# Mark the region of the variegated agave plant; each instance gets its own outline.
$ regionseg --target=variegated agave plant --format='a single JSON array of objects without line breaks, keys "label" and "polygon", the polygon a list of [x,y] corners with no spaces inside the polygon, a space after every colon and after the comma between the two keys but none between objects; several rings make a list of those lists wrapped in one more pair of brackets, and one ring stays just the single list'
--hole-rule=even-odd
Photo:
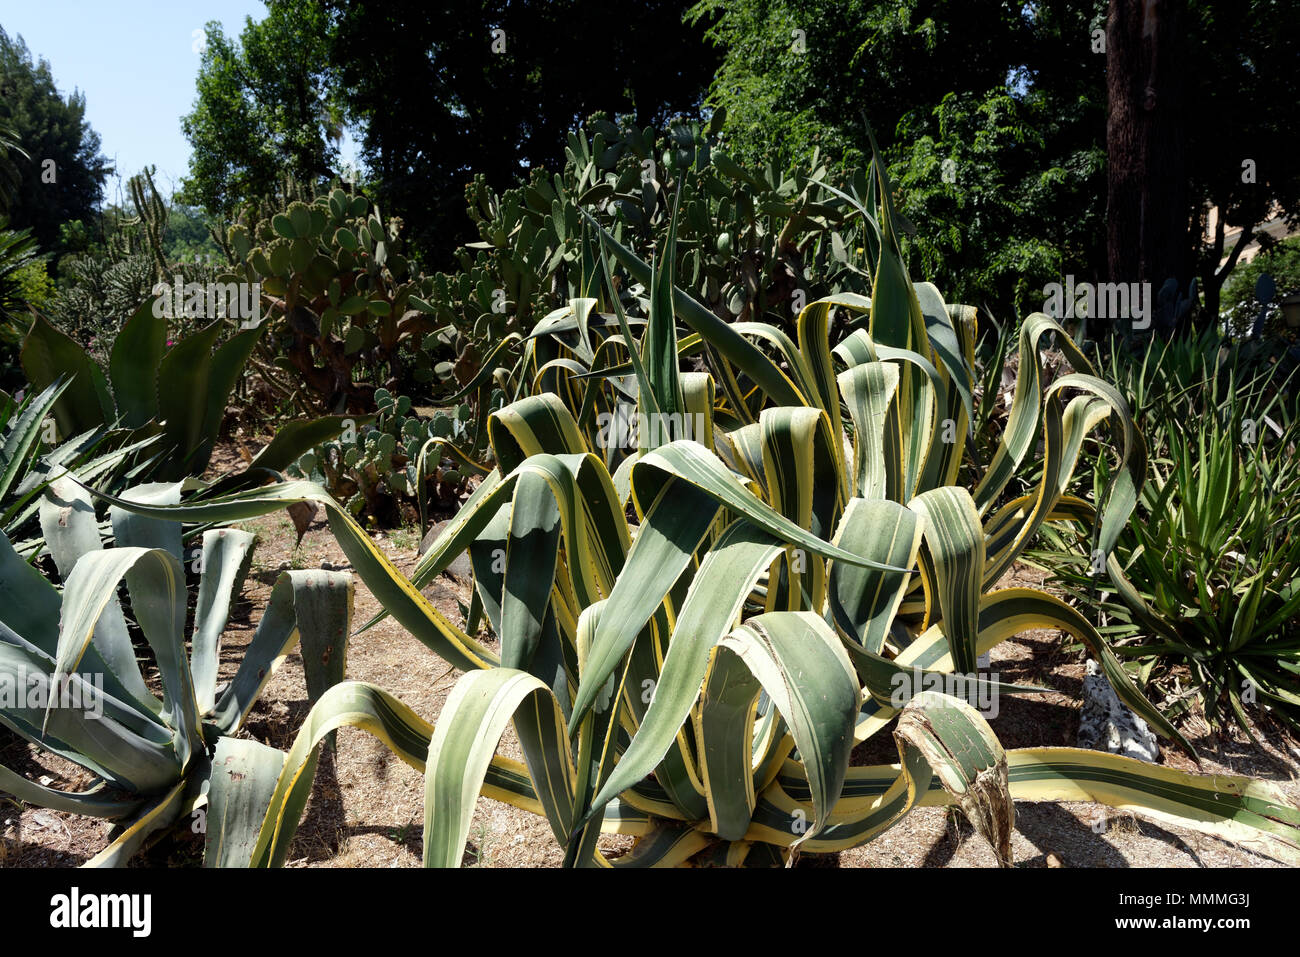
[{"label": "variegated agave plant", "polygon": [[[0,535],[0,722],[35,746],[77,764],[96,776],[90,788],[75,793],[48,787],[0,765],[0,790],[32,804],[115,821],[110,844],[88,862],[91,867],[123,865],[156,832],[201,811],[206,822],[205,862],[248,867],[269,794],[273,791],[283,764],[284,753],[250,739],[235,737],[276,666],[298,644],[303,652],[309,695],[313,700],[342,677],[354,593],[350,576],[329,571],[283,572],[233,678],[219,689],[218,666],[222,635],[249,568],[255,536],[236,529],[207,529],[189,558],[201,570],[189,651],[186,655],[187,594],[181,524],[112,508],[110,526],[101,528],[86,488],[65,475],[48,485],[38,507],[45,542],[63,585],[59,588],[19,556],[6,536]],[[183,483],[139,485],[125,493],[132,501],[162,505],[178,503]],[[133,622],[151,650],[157,672],[140,670],[128,622]],[[118,597],[122,582],[129,604]]]},{"label": "variegated agave plant", "polygon": [[[987,722],[964,701],[899,677],[975,673],[977,656],[1028,627],[1060,628],[1087,644],[1121,697],[1164,736],[1191,747],[1140,694],[1086,619],[1049,593],[995,586],[1042,524],[1068,515],[1094,524],[1097,548],[1108,553],[1144,479],[1145,450],[1124,402],[1045,314],[1031,316],[1020,331],[1020,374],[1002,442],[973,491],[957,484],[971,412],[975,315],[906,276],[893,236],[887,182],[877,165],[880,226],[873,249],[874,295],[812,303],[798,316],[797,344],[771,325],[728,325],[673,288],[668,267],[653,271],[608,235],[599,236],[632,276],[650,284],[646,331],[636,340],[616,294],[606,315],[594,299],[574,300],[568,316],[549,316],[537,332],[564,344],[562,388],[521,397],[490,417],[488,432],[496,463],[407,581],[318,487],[292,482],[189,509],[133,509],[195,521],[250,516],[303,498],[322,501],[345,553],[389,613],[442,658],[464,671],[433,727],[381,688],[352,681],[333,688],[315,706],[286,762],[253,854],[261,862],[282,859],[311,785],[308,769],[323,735],[344,724],[368,729],[426,777],[425,863],[458,866],[480,793],[545,815],[569,865],[777,864],[793,851],[828,852],[870,841],[919,805],[959,804],[1007,865],[1015,800],[1090,800],[1265,845],[1282,858],[1300,855],[1300,812],[1269,786],[1246,779],[1196,776],[1107,754],[1062,747],[1003,751]],[[498,656],[437,612],[417,590],[467,549],[475,572],[472,620],[484,613],[501,641]],[[1083,440],[1108,424],[1120,464],[1102,510],[1067,492]],[[602,447],[596,410],[612,408],[622,395],[668,433],[619,457]],[[852,747],[889,728],[899,751],[898,764],[850,767]],[[1052,331],[1077,371],[1045,386],[1038,352]],[[597,845],[603,831],[636,835],[632,851],[610,860]],[[512,720],[525,757],[521,764],[494,752]],[[836,308],[848,314],[853,331],[832,348],[828,321]],[[713,373],[680,373],[678,355],[699,350]],[[1002,500],[1016,476],[1032,478],[1029,492]],[[678,436],[681,422],[707,423],[692,439]],[[679,341],[673,313],[695,330]],[[595,327],[616,331],[592,344]]]}]

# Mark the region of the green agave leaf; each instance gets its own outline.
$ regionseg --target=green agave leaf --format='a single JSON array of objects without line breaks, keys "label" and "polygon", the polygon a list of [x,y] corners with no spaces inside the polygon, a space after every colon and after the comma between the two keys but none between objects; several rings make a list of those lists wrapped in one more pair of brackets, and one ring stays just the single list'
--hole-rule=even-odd
[{"label": "green agave leaf", "polygon": [[216,743],[207,798],[206,825],[203,867],[248,867],[252,865],[254,852],[285,762],[285,753],[259,742],[223,736]]},{"label": "green agave leaf", "polygon": [[108,846],[84,865],[88,868],[111,868],[124,866],[152,834],[173,824],[182,812],[191,782],[182,780],[152,804],[147,806],[131,821],[126,823]]},{"label": "green agave leaf", "polygon": [[96,624],[109,601],[114,599],[119,582],[126,581],[135,618],[154,655],[163,684],[166,719],[175,729],[173,741],[177,762],[184,768],[194,750],[203,748],[196,701],[188,664],[183,660],[186,606],[183,570],[175,556],[164,550],[122,547],[84,554],[65,582],[59,641],[52,681],[57,684],[62,676],[75,672],[90,644]]},{"label": "green agave leaf", "polygon": [[931,768],[935,779],[957,800],[976,831],[989,841],[1002,867],[1012,867],[1010,836],[1014,828],[1014,806],[1009,788],[1007,758],[987,722],[966,701],[936,692],[926,692],[913,698],[901,714],[895,736],[901,751],[915,748]]},{"label": "green agave leaf", "polygon": [[45,387],[25,405],[0,444],[0,499],[4,499],[15,481],[21,476],[30,456],[40,443],[43,424],[71,380],[61,379]]},{"label": "green agave leaf", "polygon": [[214,707],[219,663],[220,641],[226,627],[233,602],[239,595],[250,566],[252,551],[257,536],[235,528],[207,530],[203,535],[199,560],[202,571],[194,616],[190,663],[199,714],[207,714]]},{"label": "green agave leaf", "polygon": [[33,389],[44,391],[57,382],[66,382],[66,386],[51,409],[62,436],[76,435],[113,422],[116,414],[106,377],[101,369],[77,343],[38,314],[24,340],[21,352],[21,362],[25,374]]},{"label": "green agave leaf", "polygon": [[124,427],[134,429],[142,427],[159,417],[159,395],[157,389],[157,371],[166,351],[167,317],[155,315],[155,298],[150,296],[127,320],[115,337],[109,360],[109,376],[117,409]]},{"label": "green agave leaf", "polygon": [[[424,860],[427,867],[459,867],[469,832],[474,806],[498,742],[513,714],[524,705],[552,713],[549,724],[558,747],[564,745],[563,718],[548,688],[534,676],[505,667],[463,675],[448,696],[429,745],[426,769]],[[532,780],[549,784],[537,791],[544,804],[550,803],[553,815],[563,821],[567,800],[572,801],[572,766],[567,760],[567,748],[558,768],[529,767]]]},{"label": "green agave leaf", "polygon": [[333,731],[341,727],[353,727],[368,731],[404,762],[422,773],[433,728],[397,698],[377,687],[363,682],[347,681],[334,686],[324,693],[308,714],[284,762],[250,858],[254,867],[278,867],[283,864],[311,791],[320,743]]},{"label": "green agave leaf", "polygon": [[252,640],[247,647],[235,676],[211,712],[210,721],[225,733],[233,734],[241,727],[266,684],[294,645],[300,642],[309,701],[315,702],[331,687],[343,679],[353,603],[353,589],[350,574],[315,570],[299,570],[280,573]]},{"label": "green agave leaf", "polygon": [[465,670],[494,666],[498,660],[495,654],[465,634],[438,612],[377,547],[346,510],[318,485],[305,481],[295,481],[235,493],[208,501],[170,506],[148,505],[127,501],[99,492],[94,493],[125,510],[165,520],[197,523],[238,521],[278,510],[296,501],[314,501],[326,509],[332,531],[346,557],[379,602],[411,634],[450,663]]}]

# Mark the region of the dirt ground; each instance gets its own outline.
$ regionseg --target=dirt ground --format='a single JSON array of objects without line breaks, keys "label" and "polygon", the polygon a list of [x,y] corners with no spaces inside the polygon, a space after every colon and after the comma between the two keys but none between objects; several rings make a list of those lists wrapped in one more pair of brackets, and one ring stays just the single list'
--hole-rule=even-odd
[{"label": "dirt ground", "polygon": [[[339,732],[337,754],[323,754],[309,805],[291,850],[289,867],[419,867],[421,858],[423,779],[367,733],[345,728]],[[1281,866],[1269,858],[1197,832],[1153,823],[1088,804],[1017,803],[1013,851],[1017,866],[1112,867]],[[992,726],[1006,748],[1075,744],[1085,655],[1067,647],[1058,632],[1026,632],[994,650],[991,664],[1005,682],[1041,683],[1054,691],[1033,697],[1005,696]],[[961,817],[945,808],[921,808],[870,844],[834,855],[803,856],[798,866],[881,867],[994,867],[994,854]],[[253,567],[223,643],[221,680],[229,678],[251,636],[286,556],[291,567],[348,566],[324,522],[314,523],[296,549],[293,526],[284,512],[242,524],[260,536]],[[434,723],[458,674],[390,619],[350,642],[347,676],[380,684]],[[0,866],[77,866],[106,846],[107,822],[24,806],[0,797]],[[1262,747],[1242,736],[1218,738],[1194,717],[1179,726],[1203,757],[1202,772],[1249,775],[1275,782],[1291,800],[1300,803],[1300,743],[1272,728],[1258,728]],[[484,867],[559,866],[563,857],[543,819],[488,799],[479,799],[464,863]],[[308,708],[301,659],[294,653],[271,680],[242,733],[287,751]],[[59,759],[36,754],[21,740],[0,728],[0,761],[17,771],[31,773],[60,788],[85,786],[90,775]],[[169,835],[135,861],[136,866],[198,865],[203,851],[198,835]],[[376,539],[405,573],[414,567],[419,536],[413,529],[378,533]],[[456,598],[468,595],[466,587],[445,575],[425,590],[432,602],[451,619],[463,623]],[[897,761],[888,735],[879,735],[854,752],[855,765]],[[379,606],[358,578],[354,622],[367,621]],[[1183,754],[1165,747],[1161,760],[1172,767],[1195,769]],[[614,854],[631,846],[630,838],[605,837],[601,848]],[[1013,572],[1017,582],[1039,584],[1038,572],[1020,567]],[[511,731],[502,743],[503,754],[521,758]]]}]

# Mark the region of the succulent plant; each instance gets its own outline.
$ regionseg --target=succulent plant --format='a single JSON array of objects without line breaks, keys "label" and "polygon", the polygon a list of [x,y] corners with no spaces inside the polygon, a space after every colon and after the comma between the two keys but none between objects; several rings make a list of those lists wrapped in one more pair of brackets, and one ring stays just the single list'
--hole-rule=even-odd
[{"label": "succulent plant", "polygon": [[380,388],[375,391],[376,413],[372,422],[347,426],[339,437],[303,454],[288,471],[293,476],[311,479],[327,488],[352,514],[383,526],[412,523],[417,517],[423,527],[430,503],[456,503],[470,474],[485,470],[455,453],[457,444],[472,446],[476,425],[471,407],[467,402],[437,410],[425,419],[416,414],[411,398]]},{"label": "succulent plant", "polygon": [[384,220],[380,210],[364,197],[336,189],[309,202],[294,200],[282,211],[254,223],[238,222],[227,231],[226,244],[236,263],[227,281],[260,282],[264,310],[273,327],[269,339],[259,350],[259,368],[298,408],[363,413],[371,411],[375,389],[381,384],[391,389],[433,379],[428,350],[416,348],[433,331],[432,282],[418,273],[402,252],[399,219]]}]

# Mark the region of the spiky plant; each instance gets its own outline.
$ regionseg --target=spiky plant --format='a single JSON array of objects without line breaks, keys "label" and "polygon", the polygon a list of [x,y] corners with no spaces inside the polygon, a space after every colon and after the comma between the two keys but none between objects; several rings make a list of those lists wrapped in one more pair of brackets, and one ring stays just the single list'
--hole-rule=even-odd
[{"label": "spiky plant", "polygon": [[[603,255],[610,316],[587,298],[533,332],[591,348],[591,317],[616,330],[564,391],[531,394],[490,415],[487,431],[496,463],[407,581],[321,489],[299,481],[196,507],[139,511],[198,520],[256,514],[305,498],[323,502],[345,553],[389,614],[464,674],[444,704],[436,729],[382,689],[356,681],[333,688],[308,715],[270,803],[255,855],[283,857],[310,787],[306,770],[323,735],[344,723],[368,729],[426,777],[425,862],[459,865],[479,793],[544,814],[570,865],[770,864],[788,860],[792,850],[831,851],[870,841],[921,804],[957,804],[1009,865],[1014,800],[1094,800],[1229,837],[1251,837],[1289,860],[1300,852],[1300,812],[1266,783],[1187,774],[1107,754],[1059,747],[1003,751],[986,720],[952,693],[989,685],[976,674],[976,657],[1028,627],[1060,628],[1087,644],[1121,697],[1163,735],[1192,750],[1175,728],[1145,700],[1085,617],[1049,593],[995,586],[1044,522],[1080,516],[1103,552],[1111,550],[1146,474],[1145,450],[1124,402],[1045,314],[1028,318],[1019,337],[1020,375],[1003,436],[973,489],[957,484],[972,410],[974,310],[944,304],[934,287],[909,281],[895,242],[889,186],[877,163],[875,186],[859,213],[878,233],[873,295],[821,300],[800,312],[796,342],[768,325],[729,325],[673,287],[671,233],[654,269],[602,232],[601,241],[649,291],[644,333],[635,338]],[[497,654],[433,609],[418,590],[467,548],[474,568],[474,618],[484,614],[502,643]],[[1083,440],[1107,424],[1119,465],[1097,505],[1067,493]],[[644,423],[636,446],[612,468],[591,410],[630,395]],[[889,729],[898,747],[899,764],[850,768],[853,745]],[[1054,330],[1076,372],[1044,386],[1039,349]],[[610,860],[596,846],[602,831],[637,835],[632,852]],[[677,358],[697,344],[707,349],[712,373],[680,371]],[[494,753],[512,720],[524,754],[522,764]],[[828,320],[836,309],[849,313],[851,334],[832,347]],[[1012,477],[1028,474],[1030,492],[1001,501]],[[694,330],[679,338],[675,317]]]},{"label": "spiky plant", "polygon": [[[255,536],[235,529],[209,529],[187,555],[180,525],[113,508],[109,528],[101,529],[88,491],[66,474],[47,485],[39,502],[40,522],[61,589],[19,556],[5,535],[0,540],[0,723],[34,746],[88,770],[96,779],[85,791],[61,791],[0,765],[0,789],[30,804],[114,821],[110,843],[88,862],[91,867],[124,865],[157,832],[201,812],[206,823],[205,861],[213,865],[249,866],[266,805],[283,765],[284,754],[254,740],[235,737],[279,662],[295,646],[301,647],[309,697],[314,700],[343,677],[353,591],[350,576],[330,571],[283,572],[233,678],[218,687],[222,635],[249,568]],[[179,483],[137,486],[125,493],[130,500],[161,503],[179,502],[181,489]],[[131,635],[132,623],[148,645],[161,683],[161,697],[147,685]],[[185,561],[200,573],[188,655]]]}]

